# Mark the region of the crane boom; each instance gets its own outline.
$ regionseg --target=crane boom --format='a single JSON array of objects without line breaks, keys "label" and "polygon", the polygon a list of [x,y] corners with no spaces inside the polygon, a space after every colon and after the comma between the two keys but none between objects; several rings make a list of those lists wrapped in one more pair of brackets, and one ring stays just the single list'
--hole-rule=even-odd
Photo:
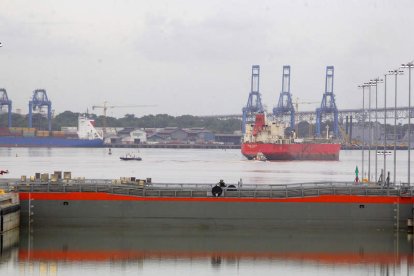
[{"label": "crane boom", "polygon": [[321,102],[313,101],[299,101],[301,100],[297,97],[296,97],[294,102],[295,106],[296,109],[294,110],[298,111],[299,109],[299,104],[318,104]]},{"label": "crane boom", "polygon": [[115,105],[107,105],[108,101],[104,101],[103,105],[93,105],[92,108],[93,110],[96,109],[100,108],[103,109],[103,135],[105,138],[106,134],[106,127],[107,123],[106,121],[107,113],[107,109],[112,108],[124,108],[143,107],[153,107],[157,105],[119,105],[121,106]]}]

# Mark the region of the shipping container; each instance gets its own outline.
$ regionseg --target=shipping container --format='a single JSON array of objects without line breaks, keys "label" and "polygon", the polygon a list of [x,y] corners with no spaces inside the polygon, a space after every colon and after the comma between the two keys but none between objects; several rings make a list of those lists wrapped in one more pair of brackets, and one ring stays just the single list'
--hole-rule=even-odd
[{"label": "shipping container", "polygon": [[51,135],[54,137],[64,137],[65,135],[66,134],[62,131],[52,131]]},{"label": "shipping container", "polygon": [[42,131],[38,130],[36,133],[36,136],[43,137],[48,137],[49,135],[49,131]]},{"label": "shipping container", "polygon": [[35,136],[35,132],[23,132],[23,136],[26,137],[34,137]]}]

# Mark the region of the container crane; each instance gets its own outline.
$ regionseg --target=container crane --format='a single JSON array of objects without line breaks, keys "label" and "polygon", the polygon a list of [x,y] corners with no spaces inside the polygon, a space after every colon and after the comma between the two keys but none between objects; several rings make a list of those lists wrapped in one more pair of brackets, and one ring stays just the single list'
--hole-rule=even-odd
[{"label": "container crane", "polygon": [[107,122],[106,120],[107,116],[107,111],[108,109],[117,108],[124,108],[143,107],[153,107],[156,105],[126,105],[122,106],[112,105],[108,105],[108,101],[104,101],[102,105],[96,105],[92,106],[92,108],[93,110],[98,109],[102,109],[103,111],[103,128],[102,126],[103,131],[103,135],[105,138],[106,134],[106,130]]},{"label": "container crane", "polygon": [[7,106],[8,108],[8,126],[10,129],[11,125],[11,116],[12,106],[12,102],[8,97],[6,90],[4,88],[0,88],[0,110],[2,110],[3,106]]},{"label": "container crane", "polygon": [[52,118],[51,106],[52,104],[47,95],[46,90],[42,89],[36,89],[33,93],[32,99],[29,102],[29,128],[32,128],[32,113],[37,110],[41,111],[43,107],[47,107],[48,130],[51,131],[51,116]]},{"label": "container crane", "polygon": [[325,90],[320,107],[316,109],[316,134],[319,138],[321,135],[321,126],[323,114],[333,114],[333,130],[335,137],[339,137],[338,118],[338,110],[336,105],[334,91],[333,92],[334,82],[334,66],[328,66],[326,67]]},{"label": "container crane", "polygon": [[245,126],[248,121],[254,120],[254,115],[258,113],[264,113],[264,108],[261,101],[261,96],[259,91],[260,69],[260,65],[252,65],[251,85],[251,89],[246,106],[242,108],[242,133],[245,134]]},{"label": "container crane", "polygon": [[282,89],[280,93],[279,100],[277,105],[273,110],[273,114],[278,117],[282,119],[286,116],[290,116],[290,128],[294,130],[295,124],[295,110],[293,106],[292,101],[290,89],[290,67],[289,65],[285,65],[284,67],[283,65],[282,84]]}]

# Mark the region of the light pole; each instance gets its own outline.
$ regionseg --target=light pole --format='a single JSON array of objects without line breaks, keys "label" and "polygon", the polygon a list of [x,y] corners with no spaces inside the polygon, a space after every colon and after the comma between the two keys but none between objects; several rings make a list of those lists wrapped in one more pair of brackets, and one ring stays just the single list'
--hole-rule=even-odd
[{"label": "light pole", "polygon": [[[387,78],[388,74],[384,74],[384,138],[383,157],[383,187],[385,187],[385,182],[387,173],[386,166],[386,159],[387,139]],[[389,184],[387,180],[387,189]],[[389,191],[388,188],[387,191]]]},{"label": "light pole", "polygon": [[395,94],[394,92],[395,97],[394,102],[395,100],[394,113],[394,160],[393,165],[394,167],[393,184],[396,185],[396,154],[397,134],[397,79],[398,75],[402,75],[403,73],[403,71],[398,69],[397,69],[389,71],[389,72],[391,75],[395,75]]},{"label": "light pole", "polygon": [[362,123],[362,183],[364,180],[364,174],[365,150],[365,87],[367,87],[367,85],[365,84],[357,86],[360,88],[362,88],[363,93],[362,102],[362,119],[361,117]]},{"label": "light pole", "polygon": [[371,183],[371,155],[372,137],[372,133],[371,114],[371,83],[365,83],[368,87],[368,122],[369,126],[368,128],[369,132],[368,141],[368,183]]},{"label": "light pole", "polygon": [[[380,78],[378,77],[374,79],[369,82],[373,84],[371,85],[375,85],[375,129],[375,137],[378,137],[378,116],[377,112],[378,106],[378,83],[382,83],[383,81],[382,79],[378,79]],[[377,156],[378,150],[378,142],[376,138],[375,149],[375,179],[377,179],[378,174],[378,160]],[[381,181],[383,185],[383,181],[385,173],[385,172],[383,172]],[[385,152],[385,147],[384,150]]]},{"label": "light pole", "polygon": [[369,95],[368,96],[368,114],[369,132],[369,139],[368,148],[368,183],[372,182],[371,181],[371,154],[372,138],[372,134],[371,115],[371,83],[365,83],[366,86],[368,86],[368,91]]},{"label": "light pole", "polygon": [[412,61],[405,64],[402,64],[402,68],[408,68],[409,76],[409,81],[408,100],[409,109],[408,116],[408,175],[407,180],[409,187],[410,185],[410,159],[411,139],[411,125],[410,127],[411,121],[411,68],[413,68],[414,66],[414,62]]}]

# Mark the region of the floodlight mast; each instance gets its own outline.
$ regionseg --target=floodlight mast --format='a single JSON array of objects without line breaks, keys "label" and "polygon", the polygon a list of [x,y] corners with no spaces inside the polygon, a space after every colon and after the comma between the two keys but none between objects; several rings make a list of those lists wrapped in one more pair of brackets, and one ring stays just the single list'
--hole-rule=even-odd
[{"label": "floodlight mast", "polygon": [[[378,83],[382,83],[384,81],[378,77],[371,80],[370,81],[371,86],[375,86],[375,139],[376,137],[375,146],[375,179],[378,179],[378,157],[377,159],[378,151],[378,144],[377,140],[378,134],[378,111],[377,113],[378,105]],[[382,178],[381,181],[384,177],[384,171],[382,174]],[[384,150],[385,152],[385,147]]]},{"label": "floodlight mast", "polygon": [[394,101],[395,101],[394,108],[394,154],[394,160],[393,168],[394,166],[393,184],[396,185],[396,157],[397,137],[397,79],[398,75],[402,75],[403,73],[403,71],[399,69],[393,69],[395,70],[390,70],[389,73],[391,75],[395,75],[395,82]]},{"label": "floodlight mast", "polygon": [[363,85],[359,85],[358,88],[362,88],[363,95],[362,100],[362,119],[361,117],[362,125],[362,183],[364,180],[364,172],[365,154],[365,88],[369,86],[365,84],[361,84]]},{"label": "floodlight mast", "polygon": [[412,114],[411,105],[411,70],[414,66],[414,61],[412,61],[405,64],[402,64],[401,68],[408,68],[409,78],[408,100],[409,109],[408,116],[408,175],[407,179],[408,185],[411,185],[410,179],[411,157],[410,159],[411,141],[411,118]]}]

